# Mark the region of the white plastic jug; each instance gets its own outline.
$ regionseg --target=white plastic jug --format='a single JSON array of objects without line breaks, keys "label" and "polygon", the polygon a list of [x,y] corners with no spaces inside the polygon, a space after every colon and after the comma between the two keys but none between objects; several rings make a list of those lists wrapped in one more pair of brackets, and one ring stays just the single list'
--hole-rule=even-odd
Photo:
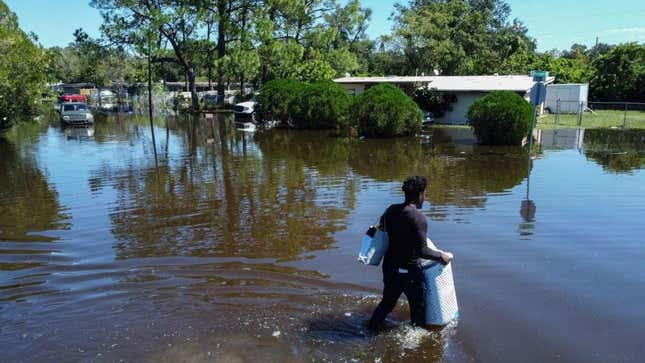
[{"label": "white plastic jug", "polygon": [[361,263],[368,265],[378,266],[386,253],[389,246],[389,241],[387,232],[379,230],[375,232],[373,239],[368,232],[364,236],[361,242],[361,248],[359,252],[358,259]]}]

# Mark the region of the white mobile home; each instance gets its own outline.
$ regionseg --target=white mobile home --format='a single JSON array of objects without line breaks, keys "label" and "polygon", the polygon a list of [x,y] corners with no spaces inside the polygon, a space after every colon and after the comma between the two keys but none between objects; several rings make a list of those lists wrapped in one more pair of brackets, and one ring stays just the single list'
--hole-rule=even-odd
[{"label": "white mobile home", "polygon": [[[403,89],[406,93],[410,94],[416,89],[424,87],[432,88],[439,91],[451,93],[456,96],[457,101],[451,105],[453,111],[449,111],[444,115],[436,120],[440,123],[453,124],[466,124],[466,114],[469,108],[475,101],[484,96],[489,92],[499,90],[507,90],[516,92],[529,101],[530,91],[535,82],[530,75],[493,75],[491,76],[399,76],[377,77],[345,77],[334,80],[347,89],[350,94],[357,95],[376,84],[383,83],[390,83]],[[549,77],[546,83],[552,83],[555,78]]]},{"label": "white mobile home", "polygon": [[583,111],[587,108],[588,92],[588,84],[548,84],[546,94],[546,99],[544,107],[551,113],[576,113]]}]

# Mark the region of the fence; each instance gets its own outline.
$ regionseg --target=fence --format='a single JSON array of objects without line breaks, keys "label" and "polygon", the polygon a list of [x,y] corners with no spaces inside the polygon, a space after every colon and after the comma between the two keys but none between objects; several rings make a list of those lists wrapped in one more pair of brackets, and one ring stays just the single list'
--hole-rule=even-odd
[{"label": "fence", "polygon": [[539,124],[547,126],[551,125],[556,126],[589,127],[610,127],[633,128],[645,128],[645,103],[629,102],[588,102],[557,100],[554,107],[545,108],[544,113],[538,120]]}]

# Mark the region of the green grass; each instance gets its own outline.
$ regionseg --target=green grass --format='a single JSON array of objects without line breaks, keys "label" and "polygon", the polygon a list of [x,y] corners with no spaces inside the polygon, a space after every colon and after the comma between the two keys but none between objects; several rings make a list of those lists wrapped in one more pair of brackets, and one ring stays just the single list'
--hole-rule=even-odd
[{"label": "green grass", "polygon": [[612,110],[598,110],[593,113],[586,111],[583,115],[581,124],[578,125],[578,114],[563,114],[559,115],[556,125],[556,115],[552,114],[538,117],[536,127],[542,129],[580,127],[589,128],[602,128],[621,127],[645,129],[645,112],[641,111],[627,111],[627,119],[624,123],[625,115],[624,111]]}]

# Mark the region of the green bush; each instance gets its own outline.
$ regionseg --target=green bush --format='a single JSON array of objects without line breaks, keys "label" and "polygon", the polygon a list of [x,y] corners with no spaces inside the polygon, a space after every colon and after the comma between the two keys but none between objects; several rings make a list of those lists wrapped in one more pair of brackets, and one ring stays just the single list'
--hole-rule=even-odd
[{"label": "green bush", "polygon": [[267,120],[274,120],[286,123],[291,123],[295,115],[300,114],[300,96],[307,85],[301,81],[289,79],[276,79],[266,83],[260,90],[256,96],[258,116],[262,119]]},{"label": "green bush", "polygon": [[343,128],[347,126],[348,116],[353,99],[343,87],[332,81],[319,81],[306,86],[300,96],[300,112],[295,119],[295,126],[302,129],[324,129]]},{"label": "green bush", "polygon": [[491,145],[519,145],[525,136],[529,134],[533,109],[531,105],[523,98],[516,93],[511,91],[493,91],[484,97],[478,100],[471,105],[468,111],[467,116],[468,121],[480,143]]},{"label": "green bush", "polygon": [[356,98],[355,104],[353,108],[353,112],[358,124],[359,133],[366,137],[376,138],[414,135],[419,132],[422,126],[422,112],[414,101],[398,88],[390,84],[380,84],[370,88]]}]

